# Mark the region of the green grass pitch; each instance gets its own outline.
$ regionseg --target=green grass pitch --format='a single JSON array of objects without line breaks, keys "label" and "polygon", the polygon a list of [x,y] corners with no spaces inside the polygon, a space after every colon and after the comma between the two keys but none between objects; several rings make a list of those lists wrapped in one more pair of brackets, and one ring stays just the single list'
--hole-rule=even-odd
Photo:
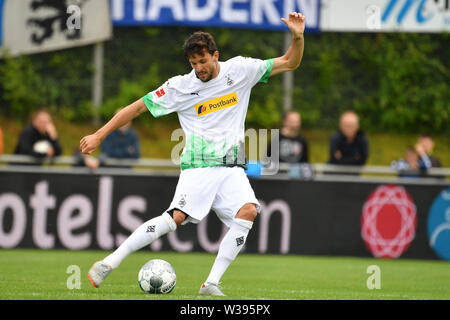
[{"label": "green grass pitch", "polygon": [[[108,253],[99,251],[33,250],[16,249],[12,250],[1,249],[0,254],[0,300],[15,299],[130,299],[137,300],[178,299],[200,300],[211,299],[255,300],[278,300],[282,299],[299,300],[332,299],[380,299],[385,300],[396,299],[450,299],[450,263],[443,261],[431,261],[402,259],[393,260],[341,257],[313,257],[309,256],[240,254],[222,278],[223,290],[227,297],[207,297],[197,295],[198,289],[207,276],[216,255],[203,253],[183,253],[140,251],[129,256],[118,269],[113,271],[99,289],[92,288],[86,275],[93,262],[101,259]],[[173,265],[177,274],[177,283],[174,291],[166,295],[145,294],[140,289],[137,282],[137,275],[140,268],[147,261],[154,258],[164,259]],[[380,269],[380,289],[367,289],[367,279],[372,275],[366,272],[369,265],[377,265]],[[67,273],[68,267],[75,264],[80,270],[80,289],[68,289],[67,282],[76,279],[76,273]]]}]

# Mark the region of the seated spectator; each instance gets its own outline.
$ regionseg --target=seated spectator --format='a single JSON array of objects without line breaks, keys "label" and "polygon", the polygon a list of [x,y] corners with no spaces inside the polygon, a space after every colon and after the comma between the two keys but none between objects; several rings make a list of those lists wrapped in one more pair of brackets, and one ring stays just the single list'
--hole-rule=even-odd
[{"label": "seated spectator", "polygon": [[[289,163],[289,169],[288,173],[291,178],[308,180],[313,178],[314,173],[312,168],[308,163],[308,145],[303,136],[299,134],[301,126],[301,115],[296,111],[288,111],[283,117],[283,123],[279,135],[278,147],[279,155],[279,163]],[[275,147],[272,140],[271,144],[267,152],[269,157],[271,156],[272,147]]]},{"label": "seated spectator", "polygon": [[432,167],[441,167],[440,161],[437,157],[431,156],[434,148],[434,144],[433,140],[431,136],[426,134],[422,134],[419,138],[417,143],[415,147],[416,152],[420,155],[419,164],[420,168],[426,170]]},{"label": "seated spectator", "polygon": [[[132,123],[130,122],[126,124],[120,128],[114,131],[102,142],[101,147],[102,157],[114,158],[121,159],[136,159],[140,157],[140,148],[138,135],[136,131],[131,127]],[[115,112],[116,113],[120,111],[120,109]]]},{"label": "seated spectator", "polygon": [[[280,131],[279,138],[279,161],[286,163],[308,163],[308,146],[306,141],[299,133],[301,126],[301,118],[300,114],[296,111],[289,111],[284,115],[283,120],[283,125]],[[271,146],[268,152],[270,157],[271,150]]]},{"label": "seated spectator", "polygon": [[419,176],[418,172],[419,168],[419,155],[413,147],[408,147],[405,152],[404,158],[397,160],[393,161],[390,166],[395,170],[399,171],[399,176],[406,177],[415,177]]},{"label": "seated spectator", "polygon": [[24,155],[29,155],[37,158],[52,157],[62,155],[62,149],[58,140],[58,134],[49,112],[43,108],[33,113],[31,124],[25,127],[19,136],[19,140],[15,150],[15,154]]},{"label": "seated spectator", "polygon": [[77,148],[73,154],[74,160],[74,167],[86,167],[90,169],[91,171],[95,171],[100,165],[100,160],[90,155],[88,155],[82,154],[79,148]]},{"label": "seated spectator", "polygon": [[4,154],[3,153],[3,137],[2,130],[0,127],[0,155]]},{"label": "seated spectator", "polygon": [[339,165],[365,165],[369,152],[369,143],[367,138],[363,131],[360,130],[359,125],[359,117],[354,111],[346,111],[341,115],[339,125],[339,131],[333,134],[330,140],[330,158],[329,163]]}]

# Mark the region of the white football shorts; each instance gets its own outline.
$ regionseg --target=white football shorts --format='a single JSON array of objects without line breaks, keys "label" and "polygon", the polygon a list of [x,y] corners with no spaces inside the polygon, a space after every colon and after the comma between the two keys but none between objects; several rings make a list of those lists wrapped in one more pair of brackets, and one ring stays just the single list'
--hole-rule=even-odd
[{"label": "white football shorts", "polygon": [[183,224],[190,222],[195,223],[199,223],[212,209],[223,223],[229,227],[241,207],[247,203],[252,203],[256,205],[258,213],[260,210],[260,204],[256,198],[253,190],[243,168],[239,167],[206,167],[189,169],[181,171],[174,197],[167,211],[175,209],[180,210],[188,215]]}]

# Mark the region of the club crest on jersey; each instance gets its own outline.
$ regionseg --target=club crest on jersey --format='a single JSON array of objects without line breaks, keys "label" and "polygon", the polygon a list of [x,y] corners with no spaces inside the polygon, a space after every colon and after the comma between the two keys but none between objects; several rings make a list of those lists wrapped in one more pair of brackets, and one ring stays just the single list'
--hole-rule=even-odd
[{"label": "club crest on jersey", "polygon": [[226,74],[227,84],[229,86],[233,85],[234,81],[235,80],[233,80],[227,75]]},{"label": "club crest on jersey", "polygon": [[195,109],[198,117],[227,108],[238,104],[238,101],[236,92],[232,92],[234,93],[229,94],[200,103],[195,105]]}]

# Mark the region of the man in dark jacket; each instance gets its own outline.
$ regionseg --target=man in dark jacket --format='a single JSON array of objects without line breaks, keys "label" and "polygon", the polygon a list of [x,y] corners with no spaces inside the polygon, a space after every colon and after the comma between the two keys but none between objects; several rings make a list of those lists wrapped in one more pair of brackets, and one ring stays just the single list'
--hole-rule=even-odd
[{"label": "man in dark jacket", "polygon": [[339,127],[340,130],[333,135],[330,140],[330,157],[329,164],[346,165],[364,165],[369,155],[369,143],[367,137],[359,128],[359,117],[352,111],[347,111],[341,115]]},{"label": "man in dark jacket", "polygon": [[[300,114],[296,111],[289,111],[284,115],[283,120],[283,125],[280,131],[279,138],[279,161],[287,163],[308,163],[308,146],[306,141],[299,133],[301,126],[301,118]],[[269,157],[271,153],[271,146],[268,151]]]},{"label": "man in dark jacket", "polygon": [[284,114],[282,127],[279,133],[279,140],[277,144],[271,143],[267,151],[267,156],[272,157],[272,148],[279,148],[279,162],[289,164],[289,169],[288,173],[291,178],[298,179],[311,179],[313,176],[313,168],[308,164],[309,160],[308,155],[308,144],[304,137],[300,134],[301,122],[301,117],[300,113],[294,110],[291,110]]},{"label": "man in dark jacket", "polygon": [[128,124],[123,127],[118,129],[110,134],[103,142],[101,146],[101,150],[103,154],[110,158],[125,159],[136,159],[140,157],[140,149],[138,136],[136,131],[128,126],[130,125]]},{"label": "man in dark jacket", "polygon": [[[122,159],[138,159],[140,156],[140,147],[139,138],[137,132],[131,127],[132,123],[131,121],[126,124],[118,129],[114,131],[103,141],[101,145],[101,149],[100,162],[104,162],[107,158]],[[116,114],[122,109],[119,109],[114,113]],[[118,166],[121,167],[127,167],[125,166]]]},{"label": "man in dark jacket", "polygon": [[421,134],[415,147],[416,152],[420,155],[419,165],[420,169],[427,170],[433,167],[441,167],[440,159],[432,155],[434,147],[434,143],[431,135],[427,134]]},{"label": "man in dark jacket", "polygon": [[28,155],[38,158],[51,157],[62,155],[62,149],[58,140],[58,134],[48,111],[42,109],[35,112],[32,117],[32,122],[24,128],[19,137],[19,140],[15,150],[15,154]]}]

